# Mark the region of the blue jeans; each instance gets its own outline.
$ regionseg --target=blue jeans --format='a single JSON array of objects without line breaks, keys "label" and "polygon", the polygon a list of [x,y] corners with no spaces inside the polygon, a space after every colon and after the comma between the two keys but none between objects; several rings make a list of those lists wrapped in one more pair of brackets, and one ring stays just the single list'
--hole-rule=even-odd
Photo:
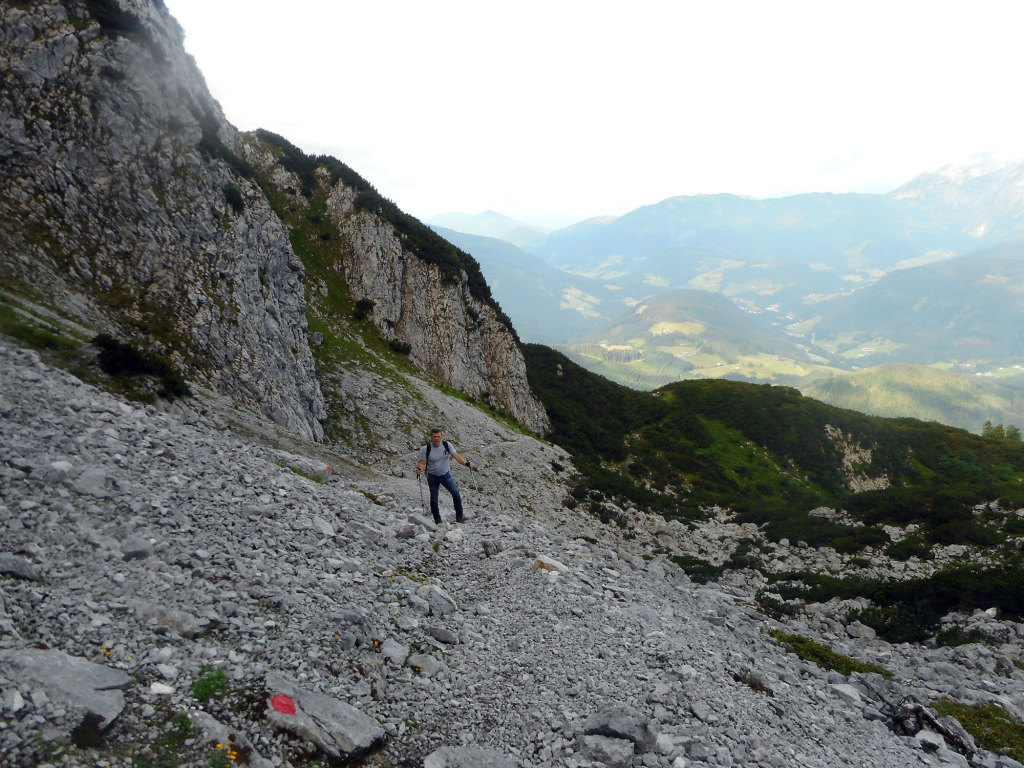
[{"label": "blue jeans", "polygon": [[440,516],[438,500],[439,494],[439,486],[443,485],[448,490],[452,496],[457,519],[462,519],[463,515],[463,509],[461,496],[453,478],[449,472],[442,476],[438,476],[427,473],[427,477],[430,494],[430,508],[435,521],[440,521]]}]

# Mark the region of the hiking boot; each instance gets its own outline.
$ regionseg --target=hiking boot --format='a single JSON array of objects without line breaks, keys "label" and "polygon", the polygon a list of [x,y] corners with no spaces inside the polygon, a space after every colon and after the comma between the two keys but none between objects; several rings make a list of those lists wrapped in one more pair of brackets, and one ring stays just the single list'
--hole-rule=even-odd
[{"label": "hiking boot", "polygon": [[442,518],[439,516],[434,516],[433,519],[434,523],[440,525],[442,522]]},{"label": "hiking boot", "polygon": [[459,523],[464,523],[465,521],[465,517],[463,516],[457,516],[456,518],[456,522]]}]

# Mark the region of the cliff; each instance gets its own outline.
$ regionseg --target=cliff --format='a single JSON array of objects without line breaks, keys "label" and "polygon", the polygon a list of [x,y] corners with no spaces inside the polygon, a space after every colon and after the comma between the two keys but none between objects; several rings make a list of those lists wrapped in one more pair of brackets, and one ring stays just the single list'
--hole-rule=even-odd
[{"label": "cliff", "polygon": [[[253,165],[246,157],[267,157],[266,144],[231,127],[184,48],[182,31],[159,0],[5,3],[0,43],[0,232],[4,244],[0,264],[8,293],[29,297],[96,331],[106,331],[157,350],[195,381],[226,395],[303,437],[323,440],[329,415],[322,386],[325,370],[316,366],[308,338],[307,266],[293,244],[294,233],[277,202],[288,193],[288,171]],[[410,360],[422,371],[506,411],[534,430],[544,429],[545,415],[526,385],[525,367],[512,330],[498,320],[495,310],[403,249],[390,225],[369,214],[352,215],[342,202],[356,193],[339,180],[330,193],[347,258],[325,290],[347,292],[379,303],[372,321],[386,340],[400,338],[411,347]]]}]

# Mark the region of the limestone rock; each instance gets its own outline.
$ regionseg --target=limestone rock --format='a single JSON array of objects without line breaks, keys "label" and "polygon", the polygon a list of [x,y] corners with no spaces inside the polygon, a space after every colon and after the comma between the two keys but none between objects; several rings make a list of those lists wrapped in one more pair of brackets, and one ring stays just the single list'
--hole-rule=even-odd
[{"label": "limestone rock", "polygon": [[99,717],[97,724],[102,731],[108,728],[125,707],[125,698],[122,690],[130,684],[130,677],[124,672],[55,650],[19,650],[0,650],[0,668],[4,668],[4,674],[20,681],[41,687],[49,698],[78,713],[77,719],[82,719],[86,714],[93,713]]},{"label": "limestone rock", "polygon": [[496,751],[477,747],[446,747],[434,751],[424,759],[423,768],[517,768],[517,761]]},{"label": "limestone rock", "polygon": [[357,758],[370,750],[384,738],[384,732],[379,723],[349,704],[319,693],[303,689],[275,673],[268,673],[266,681],[267,689],[270,697],[267,702],[266,715],[270,723],[277,727],[288,730],[315,744],[331,758],[337,760],[349,760]]}]

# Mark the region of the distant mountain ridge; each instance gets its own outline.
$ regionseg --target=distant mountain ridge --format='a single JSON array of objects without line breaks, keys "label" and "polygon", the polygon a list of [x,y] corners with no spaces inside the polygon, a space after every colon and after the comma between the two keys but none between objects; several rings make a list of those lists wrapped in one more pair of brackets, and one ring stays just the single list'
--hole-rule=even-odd
[{"label": "distant mountain ridge", "polygon": [[493,211],[485,211],[478,214],[452,213],[441,214],[429,220],[428,225],[473,235],[500,239],[521,247],[538,244],[543,241],[552,230],[527,223]]},{"label": "distant mountain ridge", "polygon": [[598,325],[620,314],[628,308],[629,296],[598,280],[568,273],[551,266],[542,259],[505,240],[468,234],[434,225],[433,229],[448,241],[469,252],[478,260],[496,299],[511,317],[520,336],[527,341],[549,344],[559,344],[569,339],[588,333]]},{"label": "distant mountain ridge", "polygon": [[[1024,165],[985,162],[965,167],[950,167],[921,175],[888,194],[806,194],[764,201],[725,194],[670,198],[619,217],[582,221],[517,250],[447,230],[444,235],[478,257],[496,293],[527,340],[554,344],[580,364],[631,386],[654,387],[676,378],[725,375],[757,381],[787,381],[798,386],[805,377],[884,364],[909,363],[972,373],[1015,374],[1024,359],[1024,342],[1018,330],[1024,310],[1019,287],[1024,281]],[[707,330],[708,335],[733,339],[724,348],[736,353],[741,326],[751,334],[747,346],[767,350],[756,366],[734,354],[694,366],[694,348],[673,350],[629,328],[629,319],[637,304],[654,302],[662,323],[688,325],[696,297],[692,289],[719,295],[763,322],[758,330],[748,323]],[[793,365],[801,355],[782,354],[783,360],[772,360],[764,332],[767,327],[799,349],[811,367]],[[907,413],[930,419],[935,412],[924,402]],[[953,412],[948,423],[962,423]]]},{"label": "distant mountain ridge", "polygon": [[584,336],[558,348],[573,360],[617,382],[648,389],[689,378],[739,378],[751,380],[790,382],[811,374],[825,362],[761,316],[744,312],[726,298],[706,291],[683,289],[650,296],[632,309]]},{"label": "distant mountain ridge", "polygon": [[1024,314],[1024,244],[1015,244],[906,270],[895,271],[864,289],[815,307],[821,313],[808,324],[818,343],[859,368],[889,362],[950,365],[969,372],[987,372],[1024,363],[1024,338],[1021,333],[1021,320]]}]

